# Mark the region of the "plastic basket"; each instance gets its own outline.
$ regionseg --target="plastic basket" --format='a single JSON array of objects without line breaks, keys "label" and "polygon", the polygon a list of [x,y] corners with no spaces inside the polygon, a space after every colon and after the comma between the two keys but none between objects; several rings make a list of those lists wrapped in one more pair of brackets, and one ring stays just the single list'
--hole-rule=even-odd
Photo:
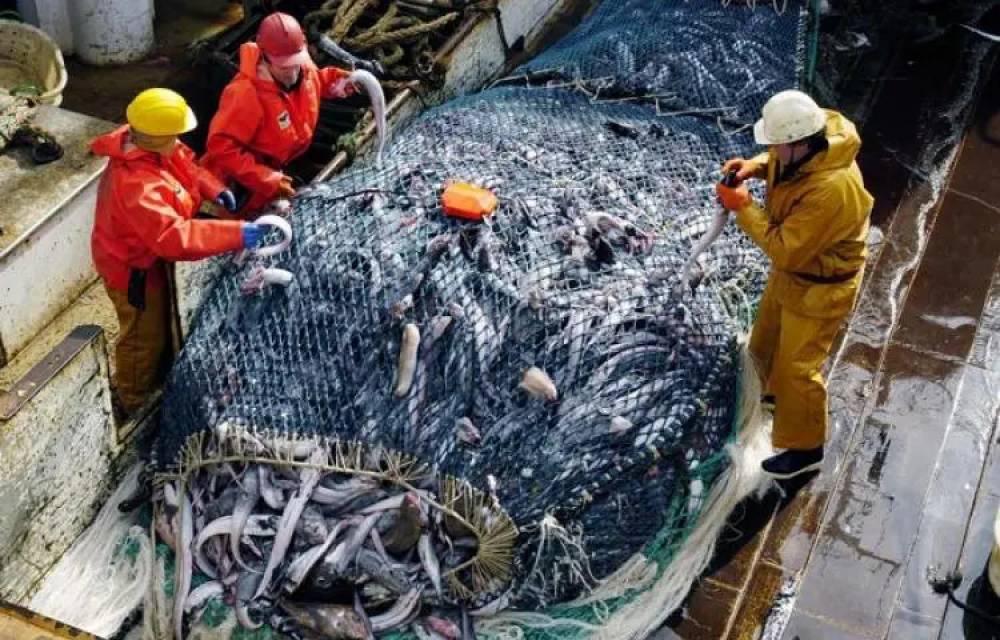
[{"label": "plastic basket", "polygon": [[40,29],[31,25],[9,20],[0,20],[0,94],[18,93],[34,97],[39,103],[57,106],[62,102],[62,93],[67,81],[67,74],[62,54],[56,43]]}]

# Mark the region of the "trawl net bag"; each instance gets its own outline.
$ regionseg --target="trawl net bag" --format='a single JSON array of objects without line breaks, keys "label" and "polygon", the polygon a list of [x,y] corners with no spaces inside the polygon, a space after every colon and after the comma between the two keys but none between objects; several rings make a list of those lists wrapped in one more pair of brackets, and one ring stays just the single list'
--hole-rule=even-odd
[{"label": "trawl net bag", "polygon": [[[180,636],[188,627],[266,627],[290,635],[405,631],[450,637],[476,626],[481,633],[573,636],[641,637],[671,612],[702,568],[729,506],[754,487],[754,477],[735,462],[748,443],[735,437],[743,372],[737,338],[748,326],[768,268],[763,255],[731,224],[702,259],[692,288],[680,285],[682,265],[719,206],[713,194],[721,160],[753,151],[746,126],[769,93],[794,86],[803,13],[791,5],[785,13],[702,2],[608,1],[566,39],[497,86],[430,110],[394,138],[381,169],[359,167],[297,195],[288,216],[296,235],[289,250],[272,257],[229,262],[200,311],[165,395],[157,454],[164,474],[156,528],[178,553],[169,589],[174,606],[158,593],[160,620]],[[441,190],[452,181],[473,183],[497,194],[498,208],[480,223],[444,216]],[[623,624],[612,616],[651,594],[659,598]],[[291,272],[288,286],[262,284],[262,268]],[[669,91],[672,96],[668,118],[648,96]]]}]

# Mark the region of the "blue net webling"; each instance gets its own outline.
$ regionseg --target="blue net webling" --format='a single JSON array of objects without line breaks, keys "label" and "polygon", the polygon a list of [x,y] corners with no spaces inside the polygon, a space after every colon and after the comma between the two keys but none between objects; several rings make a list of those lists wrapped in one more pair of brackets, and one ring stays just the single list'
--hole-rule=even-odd
[{"label": "blue net webling", "polygon": [[[515,607],[536,608],[568,600],[613,571],[655,538],[679,541],[697,516],[709,461],[717,461],[731,436],[739,374],[734,340],[763,288],[767,260],[732,224],[702,259],[700,284],[692,291],[679,287],[681,266],[718,209],[713,190],[722,160],[755,151],[747,128],[770,93],[796,85],[804,11],[792,2],[785,13],[702,1],[630,0],[604,3],[575,31],[493,88],[436,107],[396,134],[381,169],[359,166],[296,197],[289,215],[296,237],[290,249],[272,258],[229,262],[201,310],[165,394],[158,452],[166,471],[181,468],[189,487],[211,476],[212,491],[225,492],[224,482],[204,469],[224,458],[242,474],[253,460],[296,461],[267,438],[320,436],[329,453],[322,460],[331,492],[354,470],[378,478],[380,499],[398,490],[413,492],[432,505],[422,527],[439,547],[442,574],[451,572],[444,595],[423,590],[441,604],[479,606],[506,592]],[[444,217],[439,198],[448,180],[468,181],[494,190],[500,201],[495,214],[482,225]],[[247,293],[242,283],[260,266],[279,267],[295,275],[291,285]],[[477,541],[468,555],[449,559],[449,544],[472,533]],[[405,366],[414,365],[413,383],[396,394],[402,350]],[[245,429],[250,447],[220,442]],[[255,513],[282,515],[282,507],[260,502]],[[388,560],[415,563],[412,547]],[[332,530],[344,510],[322,512]],[[418,561],[410,579],[425,582]],[[284,483],[303,482],[293,468]]]}]

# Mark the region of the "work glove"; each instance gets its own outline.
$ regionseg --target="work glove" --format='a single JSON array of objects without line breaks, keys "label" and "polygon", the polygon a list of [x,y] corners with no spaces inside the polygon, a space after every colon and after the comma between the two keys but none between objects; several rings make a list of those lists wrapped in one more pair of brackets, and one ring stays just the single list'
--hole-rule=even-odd
[{"label": "work glove", "polygon": [[337,99],[349,97],[357,93],[357,88],[353,82],[346,77],[345,77],[332,85],[329,90],[328,95],[331,98],[335,98]]},{"label": "work glove", "polygon": [[726,175],[733,170],[737,172],[736,176],[737,184],[741,183],[747,179],[753,177],[759,167],[755,163],[743,158],[732,158],[724,163],[721,174]]},{"label": "work glove", "polygon": [[235,212],[237,207],[235,197],[231,190],[227,189],[221,191],[215,199],[215,203],[223,207],[230,212]]},{"label": "work glove", "polygon": [[721,183],[717,183],[716,188],[717,195],[724,208],[730,211],[738,211],[749,205],[753,202],[746,184],[741,184],[735,187],[727,187]]},{"label": "work glove", "polygon": [[296,191],[292,183],[292,179],[284,175],[278,185],[277,193],[277,197],[282,198],[289,198],[294,195]]},{"label": "work glove", "polygon": [[252,223],[243,223],[241,229],[244,248],[249,250],[257,247],[261,242],[264,236],[265,232],[264,226]]}]

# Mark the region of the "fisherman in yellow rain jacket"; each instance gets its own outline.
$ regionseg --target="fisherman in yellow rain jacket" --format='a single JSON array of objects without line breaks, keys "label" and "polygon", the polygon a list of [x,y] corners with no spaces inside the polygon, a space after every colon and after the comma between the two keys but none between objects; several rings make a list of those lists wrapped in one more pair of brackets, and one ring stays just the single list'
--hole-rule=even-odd
[{"label": "fisherman in yellow rain jacket", "polygon": [[[781,452],[763,461],[763,470],[774,477],[789,478],[821,467],[827,430],[827,392],[822,370],[838,330],[854,306],[867,255],[866,242],[873,199],[864,186],[862,176],[855,160],[861,142],[854,124],[835,111],[822,109],[807,95],[798,91],[784,91],[773,96],[763,107],[762,117],[754,127],[755,140],[769,150],[751,159],[733,158],[724,165],[723,172],[737,171],[737,187],[717,186],[717,193],[724,206],[735,213],[738,225],[770,257],[771,269],[751,337],[750,347],[765,389],[765,397],[774,402],[772,445]],[[766,207],[756,205],[743,181],[750,178],[766,179]]]}]

